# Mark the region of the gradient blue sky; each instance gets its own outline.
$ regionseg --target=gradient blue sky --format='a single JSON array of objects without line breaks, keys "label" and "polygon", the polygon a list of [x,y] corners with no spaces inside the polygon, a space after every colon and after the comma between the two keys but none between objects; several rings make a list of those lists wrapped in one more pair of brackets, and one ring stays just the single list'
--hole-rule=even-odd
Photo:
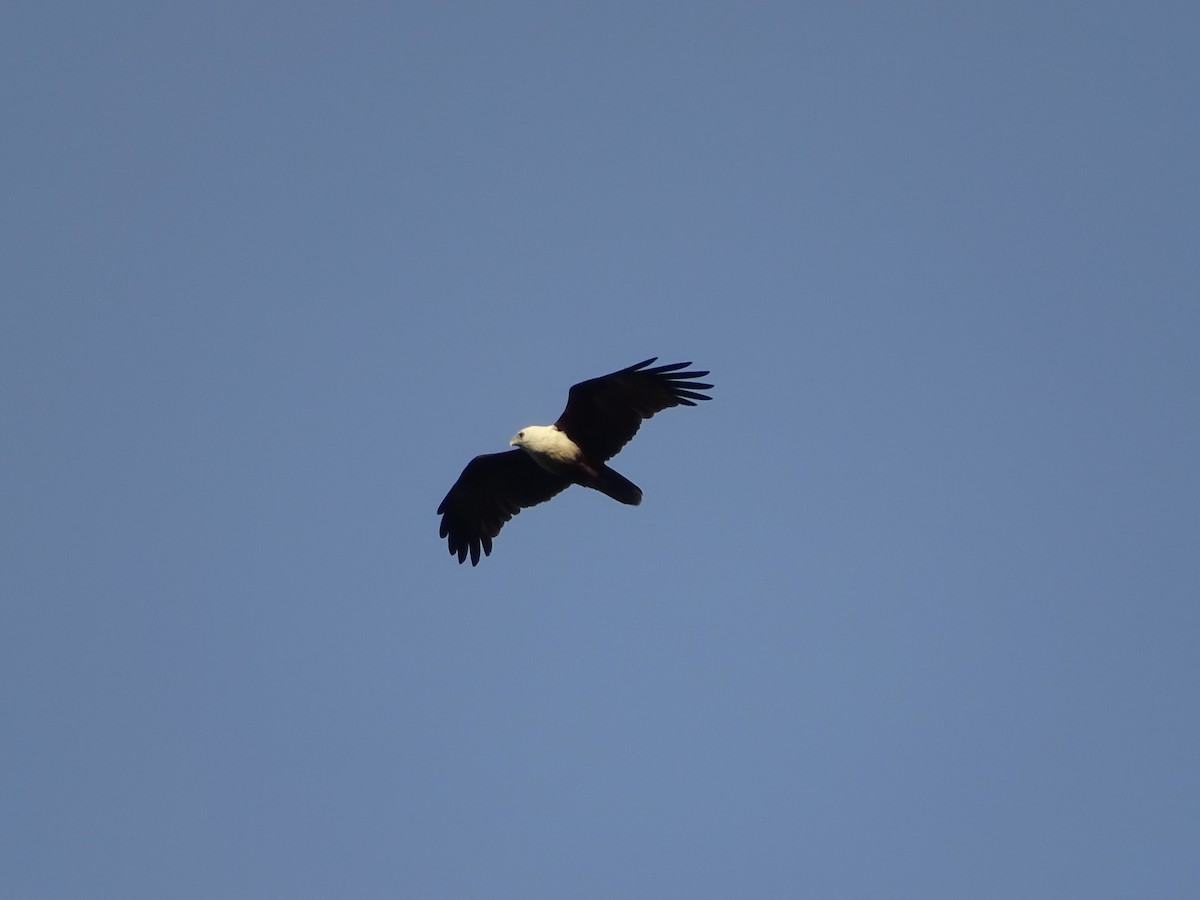
[{"label": "gradient blue sky", "polygon": [[[16,898],[951,898],[1200,897],[1200,115],[1199,12],[1189,3],[347,3],[17,3],[0,18],[0,97],[3,101],[0,575],[0,895]],[[647,493],[636,510],[579,488],[512,521],[478,569],[457,566],[437,537],[436,505],[472,454],[500,450],[518,426],[555,419],[570,384],[653,355],[713,370],[714,402],[656,417],[617,462]]]}]

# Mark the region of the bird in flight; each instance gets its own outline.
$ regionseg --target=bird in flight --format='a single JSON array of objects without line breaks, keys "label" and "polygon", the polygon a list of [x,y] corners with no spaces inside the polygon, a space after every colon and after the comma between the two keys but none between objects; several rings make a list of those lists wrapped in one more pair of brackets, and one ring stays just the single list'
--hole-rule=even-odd
[{"label": "bird in flight", "polygon": [[511,451],[477,456],[469,462],[436,511],[442,517],[439,532],[461,565],[469,554],[474,567],[482,555],[490,555],[493,541],[503,525],[521,510],[549,500],[573,483],[597,490],[622,503],[637,506],[643,497],[641,489],[605,464],[636,434],[643,420],[673,406],[690,406],[712,398],[701,392],[714,386],[694,379],[709,375],[709,371],[681,371],[692,364],[685,362],[651,367],[657,356],[612,373],[575,384],[569,391],[567,406],[554,425],[527,425],[510,440]]}]

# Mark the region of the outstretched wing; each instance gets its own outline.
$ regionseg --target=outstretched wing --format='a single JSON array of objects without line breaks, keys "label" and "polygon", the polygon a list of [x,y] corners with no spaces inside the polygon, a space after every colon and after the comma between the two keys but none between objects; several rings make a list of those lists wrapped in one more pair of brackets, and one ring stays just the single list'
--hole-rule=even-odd
[{"label": "outstretched wing", "polygon": [[693,380],[707,375],[709,371],[678,371],[692,364],[685,362],[646,368],[658,358],[651,358],[622,370],[574,385],[570,390],[567,406],[555,425],[582,449],[590,460],[603,462],[611,458],[636,434],[642,421],[665,409],[679,405],[695,406],[697,401],[712,399],[699,391],[711,389],[713,385]]},{"label": "outstretched wing", "polygon": [[523,450],[517,449],[506,452],[476,456],[466,467],[436,510],[442,517],[439,533],[441,537],[448,538],[449,552],[457,555],[461,565],[469,552],[473,566],[479,563],[481,547],[484,555],[490,555],[494,538],[506,522],[522,509],[546,501],[567,487],[570,482],[543,469]]}]

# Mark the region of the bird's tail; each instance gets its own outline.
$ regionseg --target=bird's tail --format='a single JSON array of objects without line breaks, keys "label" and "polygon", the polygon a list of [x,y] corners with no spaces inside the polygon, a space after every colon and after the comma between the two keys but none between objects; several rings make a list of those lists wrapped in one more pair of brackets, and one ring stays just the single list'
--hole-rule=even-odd
[{"label": "bird's tail", "polygon": [[591,485],[608,496],[624,504],[631,505],[639,505],[642,499],[642,491],[638,486],[608,466],[600,465],[597,470],[596,484]]}]

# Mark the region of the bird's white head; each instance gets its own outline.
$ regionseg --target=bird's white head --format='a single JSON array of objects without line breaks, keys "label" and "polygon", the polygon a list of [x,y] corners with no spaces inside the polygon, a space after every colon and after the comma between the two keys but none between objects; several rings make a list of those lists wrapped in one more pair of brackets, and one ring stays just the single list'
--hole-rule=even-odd
[{"label": "bird's white head", "polygon": [[509,446],[531,449],[537,449],[540,444],[544,443],[547,437],[546,432],[553,430],[548,426],[529,425],[523,428],[509,441]]},{"label": "bird's white head", "polygon": [[531,425],[522,429],[510,440],[509,445],[513,447],[520,447],[535,456],[549,458],[559,462],[575,461],[580,455],[580,450],[566,435],[554,426]]}]

